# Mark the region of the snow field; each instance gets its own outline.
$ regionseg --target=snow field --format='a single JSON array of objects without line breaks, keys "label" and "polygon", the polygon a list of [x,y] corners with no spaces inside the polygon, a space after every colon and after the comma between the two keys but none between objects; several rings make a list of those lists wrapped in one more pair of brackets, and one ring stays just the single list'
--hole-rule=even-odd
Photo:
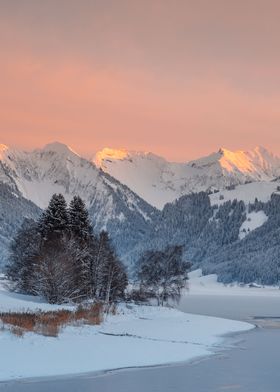
[{"label": "snow field", "polygon": [[[186,361],[213,353],[215,348],[223,344],[224,340],[221,336],[231,332],[244,331],[254,327],[250,324],[241,322],[183,313],[175,309],[121,304],[118,308],[117,314],[108,316],[100,326],[66,326],[57,338],[44,336],[33,333],[27,333],[22,337],[17,337],[7,330],[0,328],[0,380],[6,380],[18,378],[64,375],[88,372],[97,372],[121,368],[160,365]],[[6,288],[6,283],[3,276],[0,276],[0,312],[47,311],[73,307],[65,305],[52,305],[42,302],[39,298],[10,292]],[[192,280],[199,279],[200,271],[192,272]]]},{"label": "snow field", "polygon": [[198,269],[189,273],[188,290],[185,291],[184,295],[186,296],[207,295],[234,296],[241,296],[252,297],[250,296],[259,297],[275,297],[279,299],[280,295],[279,286],[274,286],[250,287],[248,285],[242,286],[237,283],[232,283],[226,285],[217,281],[217,275],[215,274],[208,275],[202,276],[202,269]]},{"label": "snow field", "polygon": [[21,339],[6,331],[0,331],[0,379],[5,381],[9,379],[74,374],[89,372],[99,372],[111,369],[169,364],[189,360],[203,356],[213,354],[215,348],[222,345],[224,340],[221,336],[231,332],[245,331],[254,327],[250,324],[241,322],[188,314],[169,308],[160,308],[151,306],[119,305],[118,315],[108,317],[102,325],[98,326],[66,327],[57,338],[45,337],[31,333],[26,333]]}]

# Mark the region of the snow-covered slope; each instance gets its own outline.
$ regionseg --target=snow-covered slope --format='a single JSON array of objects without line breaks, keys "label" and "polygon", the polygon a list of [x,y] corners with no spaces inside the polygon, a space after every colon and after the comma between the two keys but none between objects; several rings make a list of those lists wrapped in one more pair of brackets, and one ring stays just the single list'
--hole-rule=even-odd
[{"label": "snow-covered slope", "polygon": [[[137,232],[143,231],[146,225],[156,211],[149,205],[124,185],[99,169],[91,162],[81,157],[65,145],[58,143],[52,143],[43,148],[28,152],[19,151],[0,145],[0,184],[17,193],[20,197],[30,201],[40,208],[45,208],[54,193],[62,193],[68,202],[74,195],[78,195],[84,199],[89,209],[94,228],[98,231],[108,229],[117,245],[124,250],[130,234],[134,228],[133,238],[137,238]],[[126,238],[121,242],[119,238],[126,231]],[[8,210],[2,211],[6,216],[12,212]]]},{"label": "snow-covered slope", "polygon": [[[242,239],[246,241],[247,235],[268,225],[274,230],[273,222],[267,222],[268,217],[272,218],[279,212],[273,206],[255,206],[255,210],[249,209],[249,203],[254,203],[256,196],[259,201],[268,203],[272,194],[280,194],[280,159],[260,147],[248,152],[241,151],[233,152],[223,149],[204,158],[186,163],[171,163],[153,154],[120,150],[105,149],[96,154],[95,163],[81,157],[67,146],[59,143],[52,143],[42,148],[26,153],[0,144],[0,263],[6,255],[8,243],[25,217],[36,218],[46,206],[54,193],[63,193],[68,201],[75,195],[80,195],[86,202],[94,229],[98,232],[103,229],[108,230],[118,252],[122,259],[132,263],[139,257],[142,251],[169,243],[186,245],[195,261],[201,261],[204,256],[196,253],[206,245],[199,244],[199,236],[203,232],[204,240],[209,242],[207,246],[212,252],[233,242]],[[194,195],[192,201],[190,193],[204,191],[210,194]],[[208,230],[210,219],[214,220],[209,233],[205,233],[205,226]],[[243,207],[234,201],[235,199],[244,203]],[[175,202],[162,208],[168,201]],[[164,209],[160,212],[151,205]],[[193,242],[193,248],[189,247],[189,241]],[[225,233],[231,231],[228,239]],[[225,204],[228,200],[234,202]]]},{"label": "snow-covered slope", "polygon": [[[93,163],[81,157],[66,145],[59,143],[52,143],[42,149],[38,149],[31,152],[22,152],[0,144],[0,183],[5,183],[19,190],[23,197],[33,202],[41,208],[45,208],[50,198],[53,193],[62,192],[68,201],[75,194],[79,194],[90,206],[94,200],[102,198],[107,194],[109,188],[116,192],[121,189],[122,193],[127,194],[127,200],[130,209],[136,209],[144,218],[147,214],[136,206],[138,198],[132,193],[134,192],[150,204],[161,209],[167,202],[171,202],[181,196],[192,192],[222,190],[231,200],[234,193],[231,188],[241,185],[237,194],[243,200],[254,197],[269,197],[277,188],[277,182],[271,181],[280,176],[280,159],[260,146],[251,151],[241,151],[233,152],[223,149],[206,157],[186,163],[178,163],[170,162],[151,153],[122,150],[105,149],[97,153]],[[221,193],[213,196],[213,202],[220,198]],[[107,201],[107,208],[111,210],[110,197]],[[128,191],[122,184],[128,186],[133,192]],[[247,184],[253,182],[258,185]]]},{"label": "snow-covered slope", "polygon": [[203,158],[185,163],[179,163],[169,162],[162,158],[150,153],[121,150],[115,150],[106,148],[96,154],[94,161],[96,165],[129,187],[149,203],[161,209],[167,202],[171,202],[182,195],[194,192],[225,189],[233,186],[250,182],[269,182],[280,176],[280,159],[272,154],[262,147],[257,147],[253,150],[249,151],[240,151],[232,152],[225,149],[221,149],[217,152]]},{"label": "snow-covered slope", "polygon": [[[162,158],[151,153],[121,150],[115,150],[106,148],[96,154],[94,161],[103,171],[108,173],[126,185],[150,204],[158,208],[162,208],[166,203],[175,199],[180,195],[180,185],[178,182],[179,178],[184,175],[184,164],[171,163]],[[181,193],[184,192],[182,188]],[[185,183],[182,181],[182,185]]]},{"label": "snow-covered slope", "polygon": [[239,238],[242,239],[248,234],[252,231],[262,226],[268,219],[267,215],[262,210],[257,212],[253,211],[251,212],[246,214],[246,219],[241,226],[239,232]]},{"label": "snow-covered slope", "polygon": [[[7,327],[3,327],[0,320],[0,332],[1,350],[0,383],[6,391],[10,389],[3,381],[33,377],[42,377],[95,372],[101,374],[107,371],[115,369],[161,365],[188,361],[204,356],[213,355],[217,348],[225,345],[225,334],[250,330],[255,327],[248,323],[205,316],[184,313],[172,308],[118,304],[115,315],[108,314],[100,325],[67,325],[61,331],[58,338],[45,336],[30,332],[19,338],[12,334]],[[62,308],[62,305],[52,305],[41,302],[39,298],[8,292],[2,287],[0,282],[0,311],[22,312],[27,311],[55,311]],[[63,304],[63,308],[72,308]],[[113,389],[109,387],[108,391]]]},{"label": "snow-covered slope", "polygon": [[5,146],[1,145],[0,152],[1,165],[0,170],[0,176],[1,182],[11,186],[17,188],[21,195],[41,208],[45,208],[54,193],[63,193],[68,201],[75,195],[80,195],[86,202],[89,208],[96,198],[106,200],[108,208],[113,208],[109,205],[111,200],[110,195],[113,192],[122,192],[127,204],[128,208],[136,210],[146,219],[146,211],[142,211],[140,199],[127,188],[112,178],[101,171],[91,162],[81,157],[67,146],[59,143],[53,143],[46,146],[42,149],[38,149],[31,152],[24,152],[11,149]]},{"label": "snow-covered slope", "polygon": [[246,205],[254,202],[256,198],[260,201],[264,202],[268,202],[272,194],[280,194],[279,189],[280,180],[274,181],[265,181],[255,182],[238,185],[231,189],[223,189],[214,193],[210,194],[211,205],[220,205],[228,201],[232,201],[235,199],[239,201],[243,201]]}]

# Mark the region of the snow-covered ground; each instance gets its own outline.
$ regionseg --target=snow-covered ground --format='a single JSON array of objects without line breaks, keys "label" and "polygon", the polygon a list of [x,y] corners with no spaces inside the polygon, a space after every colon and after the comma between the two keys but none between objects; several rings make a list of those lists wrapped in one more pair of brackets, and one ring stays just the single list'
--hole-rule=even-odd
[{"label": "snow-covered ground", "polygon": [[[186,314],[174,309],[149,306],[119,305],[117,314],[108,316],[101,326],[66,326],[58,338],[46,337],[32,333],[27,333],[22,337],[17,337],[5,330],[0,330],[0,380],[19,378],[72,374],[130,367],[160,365],[190,360],[202,356],[212,354],[216,348],[223,345],[224,339],[222,335],[233,332],[249,330],[253,325],[242,322],[197,315]],[[0,288],[0,311],[12,310],[17,311],[40,309],[44,310],[57,308],[30,297],[7,292],[2,284]]]},{"label": "snow-covered ground", "polygon": [[256,198],[260,201],[265,202],[269,201],[273,193],[279,194],[278,188],[279,184],[273,181],[260,181],[246,184],[238,185],[232,190],[228,190],[224,189],[210,195],[210,200],[212,205],[219,205],[223,204],[228,201],[231,201],[235,199],[244,201],[245,205],[247,205],[254,202]]},{"label": "snow-covered ground", "polygon": [[247,296],[280,297],[280,291],[278,286],[262,286],[254,285],[257,287],[251,287],[248,285],[241,285],[237,283],[232,283],[226,285],[217,281],[217,276],[218,275],[214,274],[203,276],[201,269],[198,269],[189,273],[188,289],[185,294],[190,296],[195,295],[228,295],[233,296],[231,295]]},{"label": "snow-covered ground", "polygon": [[242,224],[239,231],[239,238],[242,239],[248,234],[252,231],[261,226],[268,220],[268,216],[263,212],[265,211],[252,211],[251,213],[247,213],[246,218],[246,219]]},{"label": "snow-covered ground", "polygon": [[21,312],[32,311],[32,312],[41,310],[42,311],[46,311],[63,309],[67,308],[68,309],[72,309],[73,307],[66,305],[52,305],[45,303],[42,299],[38,297],[18,294],[8,290],[7,281],[4,280],[4,275],[0,273],[0,312]]}]

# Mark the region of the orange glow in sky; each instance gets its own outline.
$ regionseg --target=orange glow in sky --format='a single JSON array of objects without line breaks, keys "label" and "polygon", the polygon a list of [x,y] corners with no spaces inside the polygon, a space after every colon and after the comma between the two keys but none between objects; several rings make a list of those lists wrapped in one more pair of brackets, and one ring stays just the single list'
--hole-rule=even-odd
[{"label": "orange glow in sky", "polygon": [[34,1],[0,0],[0,143],[28,149],[56,140],[68,144],[81,154],[92,156],[96,151],[106,147],[151,151],[172,160],[183,161],[217,150],[222,146],[232,150],[249,148],[262,144],[276,153],[280,153],[280,2],[275,0],[237,0],[233,1],[215,0],[121,0],[117,1],[62,0]]}]

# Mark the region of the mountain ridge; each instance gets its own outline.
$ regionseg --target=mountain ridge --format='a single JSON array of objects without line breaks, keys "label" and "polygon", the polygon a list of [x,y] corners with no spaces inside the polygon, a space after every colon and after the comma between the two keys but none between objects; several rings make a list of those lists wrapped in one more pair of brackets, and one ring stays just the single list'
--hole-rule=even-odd
[{"label": "mountain ridge", "polygon": [[[122,184],[116,179],[99,169],[91,162],[81,157],[68,147],[60,143],[52,143],[41,149],[37,149],[30,152],[24,152],[16,149],[2,148],[0,164],[0,188],[5,188],[2,200],[0,195],[0,222],[9,222],[13,225],[11,217],[13,212],[7,208],[9,197],[12,201],[16,196],[22,204],[28,206],[28,200],[39,210],[46,208],[51,197],[55,193],[62,193],[68,202],[76,195],[82,197],[86,204],[89,211],[92,224],[96,234],[102,230],[108,230],[114,243],[118,248],[120,254],[124,254],[129,246],[133,245],[135,233],[144,232],[148,223],[156,213],[155,209],[143,200],[126,186]],[[17,219],[17,227],[26,216],[24,209],[20,213],[21,219]],[[8,238],[3,238],[2,244],[8,244]],[[125,238],[121,242],[122,233],[126,233]],[[5,231],[2,235],[5,237]]]},{"label": "mountain ridge", "polygon": [[[261,146],[249,151],[238,151],[234,153],[223,148],[205,157],[184,163],[172,163],[151,153],[131,152],[124,150],[105,149],[99,156],[99,168],[93,162],[80,156],[71,148],[61,143],[55,142],[47,145],[43,148],[27,152],[0,145],[0,264],[7,262],[9,242],[25,218],[36,219],[47,205],[53,193],[63,193],[68,203],[74,195],[79,195],[85,200],[94,230],[97,233],[104,229],[108,231],[119,256],[128,266],[133,264],[143,252],[149,249],[163,248],[168,244],[180,244],[184,246],[186,257],[196,266],[201,266],[205,271],[216,272],[223,281],[253,279],[274,284],[278,257],[280,249],[278,245],[280,213],[280,196],[279,159]],[[266,271],[263,275],[262,257],[265,261]],[[152,206],[151,199],[158,203],[158,209]],[[235,256],[229,260],[231,249]],[[273,240],[270,245],[270,235]]]},{"label": "mountain ridge", "polygon": [[151,153],[122,150],[104,149],[97,153],[93,160],[96,165],[129,187],[149,203],[159,209],[163,208],[166,203],[171,202],[184,195],[194,192],[220,190],[229,187],[244,184],[248,182],[271,181],[275,178],[280,176],[280,158],[271,153],[263,147],[259,146],[251,150],[246,151],[240,150],[233,152],[223,147],[208,156],[182,163],[172,162]]},{"label": "mountain ridge", "polygon": [[[128,187],[132,191],[149,204],[158,209],[162,209],[166,203],[172,202],[184,195],[202,191],[211,193],[251,182],[271,182],[276,178],[280,177],[280,158],[273,154],[263,147],[259,146],[247,151],[243,150],[231,151],[225,148],[221,148],[216,152],[212,153],[207,156],[186,162],[169,162],[164,158],[150,152],[132,151],[125,149],[116,149],[106,148],[96,153],[94,159],[86,159],[75,152],[71,147],[59,142],[48,143],[44,148],[27,151],[11,148],[3,144],[0,145],[0,163],[2,167],[0,174],[0,181],[19,189],[23,196],[32,201],[41,208],[45,208],[52,193],[61,191],[60,186],[69,174],[75,177],[75,181],[68,181],[69,194],[73,194],[78,190],[82,190],[81,195],[88,204],[88,189],[96,179],[99,172],[106,173]],[[34,189],[30,185],[29,177],[45,188],[44,197],[34,196]],[[47,183],[44,179],[51,175],[55,177],[56,185]],[[61,165],[57,164],[56,170],[51,164],[52,160],[63,161]],[[73,175],[71,167],[76,167]]]}]

